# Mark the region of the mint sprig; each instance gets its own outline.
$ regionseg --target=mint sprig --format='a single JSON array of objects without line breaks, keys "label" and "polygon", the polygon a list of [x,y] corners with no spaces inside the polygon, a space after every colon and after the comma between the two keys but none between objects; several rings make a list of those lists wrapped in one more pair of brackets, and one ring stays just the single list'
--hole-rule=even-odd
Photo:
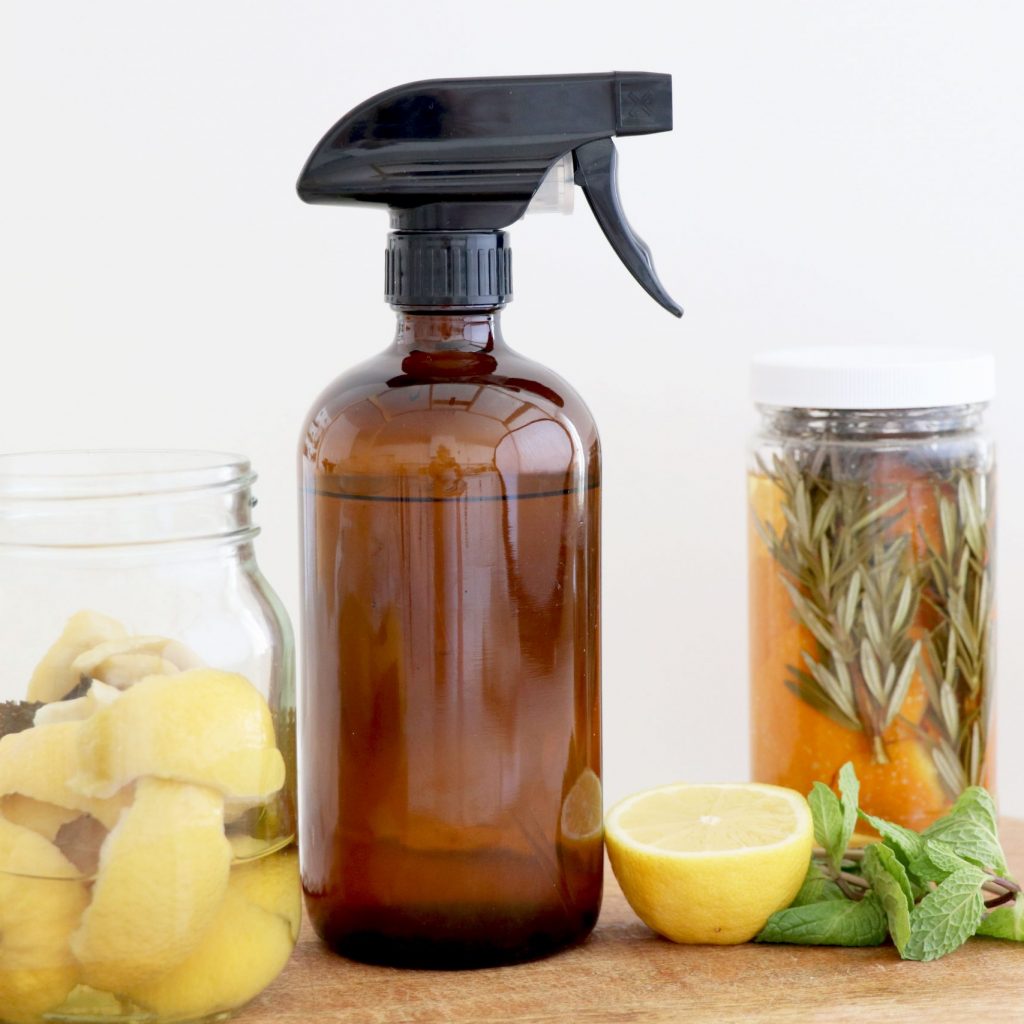
[{"label": "mint sprig", "polygon": [[915,906],[914,895],[905,869],[892,850],[880,843],[869,845],[865,850],[862,862],[862,874],[871,885],[873,891],[878,897],[887,919],[888,931],[900,954],[904,955],[912,934],[912,912]]},{"label": "mint sprig", "polygon": [[1006,870],[1005,858],[998,839],[998,827],[995,805],[989,793],[983,787],[973,786],[964,790],[947,815],[937,821],[923,833],[925,840],[940,840],[961,857],[982,867],[1001,872]]},{"label": "mint sprig", "polygon": [[842,900],[846,898],[842,890],[825,869],[812,861],[804,881],[790,907],[798,907],[810,904],[835,900]]},{"label": "mint sprig", "polygon": [[900,954],[906,959],[928,961],[936,959],[959,948],[968,938],[975,934],[982,921],[985,909],[981,886],[985,878],[984,872],[974,866],[968,866],[953,873],[933,891],[926,895],[911,913],[910,937]]},{"label": "mint sprig", "polygon": [[1018,893],[1012,904],[992,910],[982,922],[975,934],[981,936],[1018,941],[1024,941],[1024,898]]},{"label": "mint sprig", "polygon": [[861,947],[881,945],[888,933],[886,915],[878,899],[871,893],[859,901],[840,900],[787,908],[773,915],[756,940],[763,942]]},{"label": "mint sprig", "polygon": [[851,764],[847,763],[839,772],[839,785],[841,797],[837,797],[831,788],[820,782],[815,782],[808,797],[814,824],[815,838],[825,851],[835,872],[839,872],[842,859],[854,832],[858,815],[859,781]]},{"label": "mint sprig", "polygon": [[[978,786],[966,788],[947,814],[921,833],[858,810],[859,784],[853,766],[847,762],[839,772],[839,796],[822,783],[815,783],[809,797],[818,849],[814,851],[805,881],[790,906],[772,915],[755,941],[815,945],[862,946],[880,944],[889,936],[904,960],[933,960],[952,952],[974,935],[1024,942],[1024,893],[1007,871],[1005,856],[999,842],[996,809],[989,792]],[[858,816],[878,830],[881,840],[856,849],[848,847]]]}]

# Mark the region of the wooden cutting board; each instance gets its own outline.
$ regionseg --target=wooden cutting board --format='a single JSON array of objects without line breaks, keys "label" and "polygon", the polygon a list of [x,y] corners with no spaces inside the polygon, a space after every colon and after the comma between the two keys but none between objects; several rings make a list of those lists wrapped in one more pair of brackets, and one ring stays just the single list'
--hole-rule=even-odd
[{"label": "wooden cutting board", "polygon": [[[751,1021],[835,1024],[839,1022],[1007,1024],[1024,1020],[1024,944],[974,938],[959,951],[933,963],[902,962],[891,945],[868,950],[754,945],[727,947],[678,946],[657,937],[634,916],[609,869],[602,914],[594,933],[584,945],[539,962],[511,967],[464,972],[414,971],[359,965],[333,955],[321,945],[307,922],[291,962],[277,982],[236,1018],[239,1024],[496,1024],[612,1024]],[[1011,869],[1024,876],[1024,821],[1005,821],[1002,834]]]}]

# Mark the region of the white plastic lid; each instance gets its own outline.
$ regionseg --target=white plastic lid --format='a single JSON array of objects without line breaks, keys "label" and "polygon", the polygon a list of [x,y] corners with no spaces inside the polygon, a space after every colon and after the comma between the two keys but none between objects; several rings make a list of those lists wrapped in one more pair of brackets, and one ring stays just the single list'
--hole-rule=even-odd
[{"label": "white plastic lid", "polygon": [[822,409],[911,409],[989,403],[995,395],[995,363],[990,353],[943,349],[884,347],[810,347],[769,352],[755,357],[752,364],[752,396],[755,403],[780,407]]}]

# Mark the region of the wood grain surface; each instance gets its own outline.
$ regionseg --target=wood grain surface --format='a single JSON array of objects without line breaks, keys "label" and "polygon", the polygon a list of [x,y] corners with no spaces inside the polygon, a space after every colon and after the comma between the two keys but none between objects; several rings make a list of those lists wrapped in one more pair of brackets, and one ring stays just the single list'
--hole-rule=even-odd
[{"label": "wood grain surface", "polygon": [[[602,913],[597,928],[585,944],[539,962],[511,967],[464,972],[414,971],[359,965],[333,955],[321,945],[307,922],[290,965],[274,985],[234,1019],[240,1024],[491,1024],[516,1021],[525,1024],[662,1024],[666,1022],[854,1022],[974,1022],[1024,1022],[1024,945],[975,938],[959,951],[933,963],[902,962],[891,945],[869,950],[753,945],[726,947],[678,946],[657,937],[634,916],[609,869]],[[1005,821],[1003,838],[1011,868],[1024,875],[1024,821]]]}]

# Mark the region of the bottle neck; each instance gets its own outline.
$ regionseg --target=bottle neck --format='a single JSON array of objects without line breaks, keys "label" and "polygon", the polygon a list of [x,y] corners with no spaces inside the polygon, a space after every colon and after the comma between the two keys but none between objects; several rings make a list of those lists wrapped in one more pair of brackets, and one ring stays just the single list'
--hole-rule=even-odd
[{"label": "bottle neck", "polygon": [[385,268],[385,297],[392,306],[406,310],[453,311],[473,312],[501,307],[512,297],[511,254],[506,231],[394,231],[389,234]]},{"label": "bottle neck", "polygon": [[448,313],[398,310],[395,347],[402,354],[422,353],[435,354],[454,352],[486,354],[503,350],[505,345],[501,332],[500,309],[469,313]]}]

